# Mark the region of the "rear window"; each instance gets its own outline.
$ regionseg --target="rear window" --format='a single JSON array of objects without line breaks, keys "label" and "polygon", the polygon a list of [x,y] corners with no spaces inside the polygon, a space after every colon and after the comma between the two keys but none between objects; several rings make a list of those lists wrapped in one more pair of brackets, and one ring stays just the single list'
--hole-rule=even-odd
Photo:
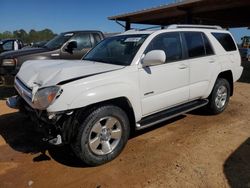
[{"label": "rear window", "polygon": [[212,34],[218,41],[223,47],[226,51],[233,51],[237,50],[236,46],[231,36],[227,33],[212,33]]}]

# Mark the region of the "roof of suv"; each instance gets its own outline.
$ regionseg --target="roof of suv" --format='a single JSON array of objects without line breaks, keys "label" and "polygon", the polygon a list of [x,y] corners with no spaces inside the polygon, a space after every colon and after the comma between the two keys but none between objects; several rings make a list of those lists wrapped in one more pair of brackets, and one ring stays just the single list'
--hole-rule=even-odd
[{"label": "roof of suv", "polygon": [[151,30],[134,30],[136,29],[129,30],[119,35],[125,35],[132,34],[130,35],[141,34],[151,34],[157,32],[163,31],[176,30],[185,30],[200,31],[206,31],[221,32],[227,32],[227,31],[223,29],[219,26],[201,25],[171,25],[164,28],[165,29]]}]

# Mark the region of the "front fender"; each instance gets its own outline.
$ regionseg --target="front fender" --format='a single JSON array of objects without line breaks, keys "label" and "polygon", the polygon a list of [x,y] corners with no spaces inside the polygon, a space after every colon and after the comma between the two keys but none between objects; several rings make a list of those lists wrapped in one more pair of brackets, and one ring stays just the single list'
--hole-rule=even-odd
[{"label": "front fender", "polygon": [[64,90],[63,95],[58,98],[47,110],[48,112],[52,112],[68,110],[80,108],[85,107],[89,105],[105,101],[118,98],[120,97],[124,97],[128,99],[134,111],[135,117],[136,120],[140,120],[141,114],[140,96],[138,92],[138,87],[135,87],[137,86],[126,83],[111,83],[113,84],[108,84],[94,87],[90,88],[79,89],[76,84],[74,88],[64,88]]}]

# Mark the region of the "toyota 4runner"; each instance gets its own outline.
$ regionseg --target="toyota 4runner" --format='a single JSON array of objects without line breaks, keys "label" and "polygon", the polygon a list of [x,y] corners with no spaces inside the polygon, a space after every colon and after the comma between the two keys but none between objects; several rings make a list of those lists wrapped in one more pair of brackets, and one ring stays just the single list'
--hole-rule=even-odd
[{"label": "toyota 4runner", "polygon": [[234,82],[240,78],[242,72],[241,59],[239,52],[234,40],[229,32],[217,26],[185,25],[171,25],[165,29],[154,31],[141,31],[131,30],[119,35],[105,39],[94,48],[81,60],[68,63],[70,60],[37,60],[25,62],[15,78],[15,85],[18,95],[7,99],[7,105],[13,108],[19,108],[21,112],[28,113],[45,131],[45,139],[54,145],[69,144],[77,156],[85,163],[93,166],[103,164],[117,157],[126,144],[131,131],[145,128],[200,107],[206,107],[211,114],[218,114],[224,111],[234,90]]}]

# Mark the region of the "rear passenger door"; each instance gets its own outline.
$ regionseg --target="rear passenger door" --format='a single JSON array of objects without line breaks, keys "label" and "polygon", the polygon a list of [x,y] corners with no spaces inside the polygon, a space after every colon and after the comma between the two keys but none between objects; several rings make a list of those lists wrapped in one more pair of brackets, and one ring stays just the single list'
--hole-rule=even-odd
[{"label": "rear passenger door", "polygon": [[186,50],[187,53],[186,56],[188,60],[190,69],[190,78],[189,82],[190,86],[190,98],[188,99],[192,100],[203,97],[207,94],[207,89],[208,91],[210,81],[213,75],[212,75],[215,69],[218,68],[217,62],[215,56],[214,51],[211,44],[206,35],[202,32],[184,32],[183,31],[182,36]]},{"label": "rear passenger door", "polygon": [[144,67],[139,70],[140,85],[141,97],[142,112],[144,116],[155,113],[157,112],[188,101],[189,97],[189,67],[187,61],[183,59],[183,49],[181,43],[181,38],[179,32],[172,32],[160,34],[153,39],[150,43],[145,52],[145,54],[153,50],[163,50],[166,55],[166,60],[165,64],[157,65],[148,67]]}]

